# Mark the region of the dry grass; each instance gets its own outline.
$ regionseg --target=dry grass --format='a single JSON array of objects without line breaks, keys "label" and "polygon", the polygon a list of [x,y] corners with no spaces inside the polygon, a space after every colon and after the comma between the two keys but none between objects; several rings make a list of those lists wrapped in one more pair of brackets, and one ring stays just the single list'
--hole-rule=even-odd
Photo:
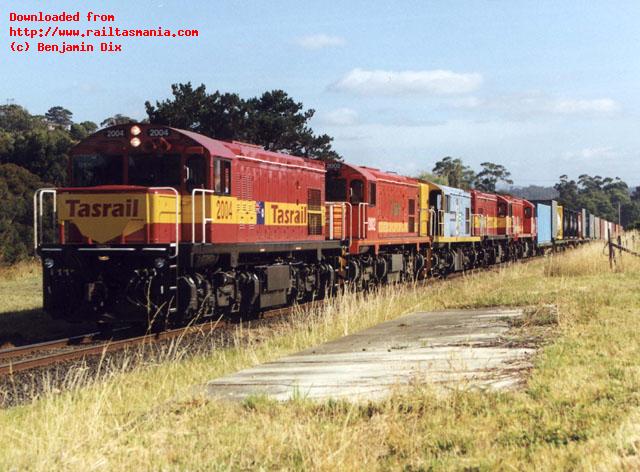
[{"label": "dry grass", "polygon": [[[114,367],[106,380],[57,395],[47,395],[31,404],[0,412],[0,469],[129,470],[293,469],[298,470],[442,469],[494,470],[623,469],[637,463],[638,435],[633,418],[639,417],[640,366],[640,259],[622,255],[622,262],[612,274],[598,243],[560,256],[438,284],[387,288],[376,294],[354,294],[336,299],[310,320],[299,319],[247,333],[238,328],[237,339],[249,337],[250,343],[185,359],[178,344],[164,354],[165,364],[147,366],[125,374]],[[211,401],[194,392],[194,386],[221,375],[349,333],[411,311],[474,306],[556,304],[559,337],[540,354],[526,389],[515,392],[476,392],[460,389],[447,396],[437,395],[425,386],[399,392],[385,401],[360,405],[330,401],[315,403],[301,398],[282,404],[258,397],[240,404]],[[86,383],[80,370],[70,375],[78,385]]]},{"label": "dry grass", "polygon": [[72,324],[59,320],[55,320],[42,311],[42,276],[40,262],[36,260],[31,260],[11,266],[0,267],[0,346],[7,345],[18,345],[26,343],[73,335],[88,331],[95,327],[94,323]]}]

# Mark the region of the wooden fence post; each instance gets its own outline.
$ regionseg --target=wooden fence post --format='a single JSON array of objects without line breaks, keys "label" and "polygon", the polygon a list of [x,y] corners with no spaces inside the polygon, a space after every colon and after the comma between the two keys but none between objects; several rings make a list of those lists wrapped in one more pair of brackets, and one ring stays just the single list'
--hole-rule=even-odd
[{"label": "wooden fence post", "polygon": [[608,230],[608,236],[607,243],[609,247],[609,257],[610,269],[613,269],[614,260],[615,256],[615,252],[612,244],[611,237],[611,233],[609,228]]},{"label": "wooden fence post", "polygon": [[617,238],[618,250],[619,254],[619,258],[621,259],[622,253],[622,239],[620,235],[618,235]]}]

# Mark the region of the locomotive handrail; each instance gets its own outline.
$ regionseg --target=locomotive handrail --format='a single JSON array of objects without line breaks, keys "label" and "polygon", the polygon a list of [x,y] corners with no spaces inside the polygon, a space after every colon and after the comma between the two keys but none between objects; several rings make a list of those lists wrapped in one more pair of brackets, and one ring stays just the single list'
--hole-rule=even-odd
[{"label": "locomotive handrail", "polygon": [[209,189],[205,189],[195,188],[192,192],[191,206],[192,214],[192,243],[195,244],[196,243],[195,230],[195,204],[196,196],[198,193],[202,194],[202,243],[206,243],[206,224],[209,222],[213,222],[213,218],[206,218],[206,195],[215,195],[215,191]]},{"label": "locomotive handrail", "polygon": [[348,244],[350,247],[353,234],[352,222],[353,218],[353,207],[351,203],[349,202],[344,202],[346,206],[349,210],[349,214],[348,233]]},{"label": "locomotive handrail", "polygon": [[[333,229],[334,223],[334,205],[328,205],[325,201],[325,206],[329,206],[329,235],[328,233],[329,240],[333,240],[334,232],[334,227]],[[343,208],[343,206],[340,207]]]},{"label": "locomotive handrail", "polygon": [[517,234],[520,232],[519,229],[519,222],[518,224],[519,218],[520,217],[514,216],[512,218],[512,225],[511,234]]},{"label": "locomotive handrail", "polygon": [[368,226],[368,222],[365,222],[366,214],[366,210],[369,204],[365,202],[359,202],[358,205],[358,239],[366,239],[367,235]]},{"label": "locomotive handrail", "polygon": [[[486,236],[488,233],[487,226],[487,215],[481,214],[472,214],[471,217],[473,222],[472,229],[472,235],[477,236]],[[480,233],[476,234],[475,227],[475,221],[478,217],[479,225],[479,232]]]},{"label": "locomotive handrail", "polygon": [[56,215],[57,213],[57,190],[54,188],[42,188],[36,190],[33,197],[34,239],[34,251],[37,251],[42,244],[42,242],[44,231],[38,233],[38,227],[43,225],[44,205],[43,197],[46,194],[52,195],[53,203],[53,220],[54,228],[57,221]]},{"label": "locomotive handrail", "polygon": [[435,237],[434,230],[436,216],[436,212],[435,209],[431,208],[428,209],[429,213],[429,235],[433,237],[434,235]]},{"label": "locomotive handrail", "polygon": [[[344,240],[348,240],[350,246],[351,241],[352,227],[352,205],[348,202],[341,202],[325,201],[325,206],[329,206],[330,210],[330,214],[329,229],[330,230],[329,239],[332,240],[334,236],[333,231],[333,207],[340,206],[342,210],[342,223],[341,238]],[[347,207],[349,208],[348,217],[348,226],[346,223],[347,219],[346,217],[347,213],[346,211]]]},{"label": "locomotive handrail", "polygon": [[345,219],[346,215],[344,202],[329,202],[325,201],[325,206],[329,208],[329,240],[334,240],[334,210],[338,205],[341,209],[341,232],[340,234],[342,238],[345,233]]},{"label": "locomotive handrail", "polygon": [[180,225],[180,194],[175,188],[171,187],[149,187],[148,191],[171,191],[175,196],[175,242],[174,246],[176,251],[172,257],[177,257],[179,253],[180,231],[179,233]]}]

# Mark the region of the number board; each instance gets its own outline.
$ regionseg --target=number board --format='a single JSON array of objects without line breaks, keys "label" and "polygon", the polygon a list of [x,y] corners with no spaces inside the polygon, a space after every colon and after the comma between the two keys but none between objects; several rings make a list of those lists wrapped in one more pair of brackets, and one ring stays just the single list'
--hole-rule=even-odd
[{"label": "number board", "polygon": [[149,128],[147,131],[148,136],[151,137],[166,137],[170,135],[170,130],[166,128]]},{"label": "number board", "polygon": [[121,128],[117,129],[109,129],[105,131],[105,137],[108,138],[121,138],[125,137],[125,130]]}]

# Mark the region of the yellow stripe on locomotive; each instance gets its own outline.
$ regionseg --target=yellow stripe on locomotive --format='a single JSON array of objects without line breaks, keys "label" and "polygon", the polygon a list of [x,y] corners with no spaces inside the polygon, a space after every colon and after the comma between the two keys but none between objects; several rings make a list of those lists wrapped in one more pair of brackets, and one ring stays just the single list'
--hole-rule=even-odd
[{"label": "yellow stripe on locomotive", "polygon": [[[178,220],[176,223],[176,195],[168,193],[61,193],[58,202],[58,222],[61,226],[72,222],[83,236],[97,243],[105,243],[121,236],[127,236],[143,229],[145,225],[170,224],[191,224],[195,214],[195,223],[201,225],[203,220],[202,205],[203,197],[195,197],[195,209],[192,209],[192,197],[186,196],[181,198]],[[263,224],[267,226],[303,227],[309,224],[309,215],[317,215],[325,225],[325,208],[310,210],[307,204],[299,204],[279,202],[259,202],[252,200],[243,200],[229,196],[206,195],[205,199],[206,205],[204,217],[211,224],[234,225],[250,225]],[[259,208],[264,208],[263,218],[259,218]]]}]

